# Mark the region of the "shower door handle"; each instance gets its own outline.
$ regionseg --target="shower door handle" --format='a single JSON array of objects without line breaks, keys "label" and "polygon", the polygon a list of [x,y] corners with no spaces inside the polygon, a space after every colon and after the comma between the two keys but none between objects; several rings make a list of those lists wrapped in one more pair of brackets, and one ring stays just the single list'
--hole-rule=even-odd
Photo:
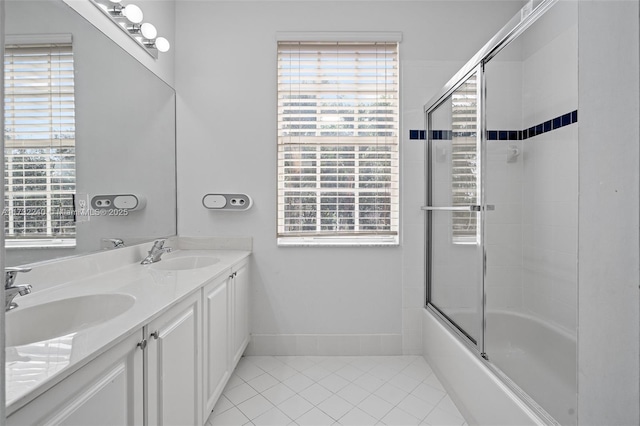
[{"label": "shower door handle", "polygon": [[420,210],[431,211],[458,211],[477,212],[481,212],[481,205],[469,205],[467,206],[454,206],[444,207],[422,206]]}]

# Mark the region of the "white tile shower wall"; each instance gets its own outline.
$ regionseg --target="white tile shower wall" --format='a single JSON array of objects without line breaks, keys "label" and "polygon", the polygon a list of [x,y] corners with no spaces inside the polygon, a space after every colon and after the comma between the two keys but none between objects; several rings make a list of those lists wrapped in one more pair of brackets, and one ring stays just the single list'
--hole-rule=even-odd
[{"label": "white tile shower wall", "polygon": [[578,228],[577,224],[578,204],[578,148],[577,125],[573,124],[538,136],[529,143],[525,143],[523,155],[527,159],[524,164],[525,183],[523,201],[525,214],[523,220],[523,298],[525,311],[563,328],[575,336],[577,323],[577,248]]},{"label": "white tile shower wall", "polygon": [[[572,124],[523,141],[522,243],[523,263],[522,280],[523,307],[525,311],[564,329],[572,335],[576,335],[577,317],[578,168],[578,141],[577,124]],[[542,19],[532,26],[524,40],[522,70],[523,129],[578,109],[578,56],[577,1],[560,2]]]},{"label": "white tile shower wall", "polygon": [[[408,353],[420,352],[421,326],[415,314],[423,303],[424,261],[422,240],[424,228],[418,209],[423,202],[423,150],[419,142],[406,140],[409,129],[425,127],[421,111],[423,105],[467,59],[517,11],[520,2],[489,1],[485,2],[343,1],[214,1],[185,1],[176,2],[177,37],[176,42],[176,86],[178,97],[178,173],[179,235],[253,235],[252,332],[257,335],[406,335],[401,349]],[[279,31],[403,31],[400,53],[402,65],[402,102],[401,179],[402,241],[399,248],[278,248],[275,243],[276,143],[276,87],[275,34]],[[253,197],[254,205],[250,211],[235,213],[206,211],[201,205],[202,194],[214,191],[245,192]]]}]

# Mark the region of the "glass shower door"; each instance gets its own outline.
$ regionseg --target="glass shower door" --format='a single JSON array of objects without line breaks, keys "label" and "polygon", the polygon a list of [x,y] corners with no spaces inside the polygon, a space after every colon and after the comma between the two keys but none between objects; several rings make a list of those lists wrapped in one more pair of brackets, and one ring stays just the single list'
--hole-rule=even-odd
[{"label": "glass shower door", "polygon": [[428,112],[428,153],[429,187],[428,205],[423,208],[428,211],[429,248],[428,253],[428,305],[453,325],[478,351],[482,352],[483,324],[483,306],[482,281],[483,255],[481,242],[480,189],[480,156],[479,83],[480,73],[479,69],[473,73],[434,109]]},{"label": "glass shower door", "polygon": [[485,109],[487,131],[484,167],[484,196],[487,204],[496,208],[485,213],[484,243],[486,252],[485,289],[486,293],[484,349],[489,361],[562,425],[577,425],[577,348],[578,182],[578,108],[577,6],[576,2],[559,2],[514,41],[485,63],[486,102]]}]

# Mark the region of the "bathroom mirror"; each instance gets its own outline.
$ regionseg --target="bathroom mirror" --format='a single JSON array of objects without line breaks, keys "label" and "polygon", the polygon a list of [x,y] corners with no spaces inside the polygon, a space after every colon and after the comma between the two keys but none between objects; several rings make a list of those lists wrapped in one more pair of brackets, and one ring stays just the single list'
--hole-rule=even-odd
[{"label": "bathroom mirror", "polygon": [[[6,1],[5,36],[5,69],[11,68],[4,78],[14,78],[17,87],[38,73],[25,69],[25,62],[37,62],[49,54],[49,65],[35,65],[51,69],[51,74],[62,79],[48,83],[61,90],[47,92],[51,102],[60,111],[48,113],[55,117],[48,122],[41,118],[43,108],[38,95],[21,96],[19,86],[14,97],[8,89],[5,98],[5,204],[6,266],[30,264],[56,258],[90,253],[114,246],[108,239],[121,239],[127,245],[176,234],[175,105],[175,91],[61,0],[15,1]],[[95,210],[98,195],[114,196],[119,194],[136,194],[143,208],[132,211],[110,204]],[[35,46],[37,61],[24,60],[12,65],[11,52],[24,56],[24,49]],[[20,71],[28,78],[19,81]]]}]

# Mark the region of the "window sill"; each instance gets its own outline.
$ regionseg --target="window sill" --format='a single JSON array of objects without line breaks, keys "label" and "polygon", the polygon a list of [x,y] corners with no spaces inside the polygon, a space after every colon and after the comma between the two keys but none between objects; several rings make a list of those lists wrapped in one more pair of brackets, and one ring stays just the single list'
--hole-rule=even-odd
[{"label": "window sill", "polygon": [[382,246],[386,247],[393,246],[399,246],[399,240],[397,236],[381,236],[375,237],[370,237],[281,237],[277,238],[277,245],[280,247],[315,247],[319,246],[326,247],[371,247]]},{"label": "window sill", "polygon": [[5,239],[5,248],[10,249],[29,249],[52,248],[56,248],[67,249],[76,247],[76,239],[23,239],[25,240],[17,239]]}]

